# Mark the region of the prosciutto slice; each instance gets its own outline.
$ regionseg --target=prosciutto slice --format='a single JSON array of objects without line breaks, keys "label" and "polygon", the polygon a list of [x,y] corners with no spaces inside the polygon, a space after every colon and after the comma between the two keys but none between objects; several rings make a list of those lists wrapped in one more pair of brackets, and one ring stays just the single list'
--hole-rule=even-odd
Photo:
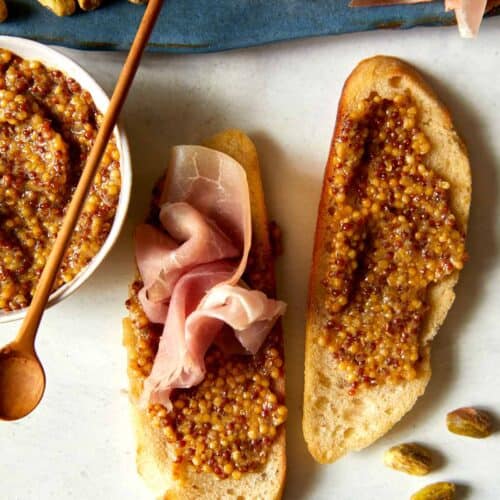
[{"label": "prosciutto slice", "polygon": [[240,281],[246,266],[251,243],[251,220],[249,191],[244,169],[232,158],[217,151],[197,146],[177,146],[173,151],[161,200],[162,204],[159,217],[163,230],[143,223],[136,231],[136,260],[144,285],[138,295],[147,317],[153,322],[165,324],[151,373],[145,382],[141,402],[145,405],[158,402],[169,408],[172,389],[193,387],[203,380],[206,371],[204,357],[211,344],[216,342],[223,347],[229,345],[228,335],[232,335],[232,342],[240,345],[243,352],[253,354],[257,352],[279,316],[285,312],[285,303],[267,298],[262,292],[250,289]]},{"label": "prosciutto slice", "polygon": [[[454,10],[459,30],[462,37],[471,38],[477,36],[482,19],[487,10],[498,4],[497,0],[445,0],[445,10]],[[368,7],[390,5],[424,3],[432,0],[351,0],[349,5],[352,7]]]},{"label": "prosciutto slice", "polygon": [[207,318],[218,320],[230,326],[234,331],[236,338],[245,349],[252,354],[256,354],[274,323],[285,311],[285,306],[283,302],[268,299],[263,292],[246,288],[242,286],[237,287],[222,284],[216,287],[204,297],[198,308],[189,318],[187,328],[189,337],[203,322]]},{"label": "prosciutto slice", "polygon": [[197,340],[191,330],[188,336],[186,325],[186,320],[197,308],[204,295],[213,287],[219,283],[230,278],[234,271],[234,266],[227,262],[222,262],[203,265],[187,273],[179,280],[174,289],[168,309],[164,329],[150,375],[145,381],[141,399],[145,406],[148,402],[164,404],[168,408],[170,404],[169,399],[171,391],[175,388],[189,388],[201,382],[204,376],[204,354],[223,326],[210,319],[203,324],[197,333],[201,334]]},{"label": "prosciutto slice", "polygon": [[233,278],[233,284],[239,281],[246,267],[251,244],[251,215],[249,191],[245,171],[232,157],[211,149],[198,146],[177,146],[172,149],[171,164],[174,168],[169,168],[161,201],[166,203],[185,202],[196,208],[209,220],[213,221],[222,231],[239,249],[241,253],[241,258],[236,272]]},{"label": "prosciutto slice", "polygon": [[445,0],[445,6],[446,10],[454,10],[459,30],[462,37],[471,38],[477,36],[481,22],[485,13],[487,5],[487,0]]},{"label": "prosciutto slice", "polygon": [[170,204],[166,203],[161,208],[159,217],[162,224],[167,233],[146,224],[140,225],[136,230],[136,258],[140,274],[145,285],[139,294],[139,299],[148,318],[155,323],[164,323],[166,313],[166,303],[172,294],[174,287],[180,276],[194,267],[201,264],[227,258],[236,257],[241,253],[220,230],[217,226],[189,204],[180,202]]}]

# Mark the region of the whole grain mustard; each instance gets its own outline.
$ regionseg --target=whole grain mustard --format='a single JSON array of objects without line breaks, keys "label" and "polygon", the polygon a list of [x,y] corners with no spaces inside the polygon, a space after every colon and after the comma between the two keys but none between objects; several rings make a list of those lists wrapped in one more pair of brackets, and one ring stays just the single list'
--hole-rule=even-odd
[{"label": "whole grain mustard", "polygon": [[466,257],[463,232],[459,230],[449,204],[450,183],[429,167],[427,158],[433,146],[419,127],[419,114],[417,106],[409,93],[398,94],[392,99],[384,99],[373,92],[368,98],[360,102],[356,109],[342,117],[340,134],[334,145],[333,174],[328,180],[330,205],[325,251],[328,255],[328,267],[322,282],[328,316],[317,342],[331,353],[334,361],[345,374],[346,390],[353,395],[359,388],[416,378],[422,357],[420,336],[425,315],[428,309],[428,288],[463,267]]},{"label": "whole grain mustard", "polygon": [[[9,311],[28,306],[69,202],[97,133],[102,117],[88,92],[82,89],[77,82],[60,71],[48,68],[36,61],[25,60],[5,50],[0,49],[0,310]],[[100,249],[110,230],[115,214],[121,186],[119,154],[114,137],[109,143],[56,279],[55,288],[69,282],[84,268]]]}]

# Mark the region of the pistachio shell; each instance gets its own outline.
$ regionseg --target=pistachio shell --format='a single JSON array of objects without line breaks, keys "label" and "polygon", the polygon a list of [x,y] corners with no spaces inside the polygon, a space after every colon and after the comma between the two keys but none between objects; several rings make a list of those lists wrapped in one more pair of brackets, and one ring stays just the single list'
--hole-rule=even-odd
[{"label": "pistachio shell", "polygon": [[452,500],[455,495],[455,486],[453,483],[445,482],[437,482],[429,485],[423,488],[411,496],[411,500]]},{"label": "pistachio shell", "polygon": [[414,443],[405,443],[393,447],[386,451],[384,455],[384,464],[389,467],[412,475],[424,475],[429,473],[432,467],[432,460],[430,452],[426,448]]},{"label": "pistachio shell", "polygon": [[474,438],[483,438],[488,437],[492,431],[491,417],[485,412],[469,407],[463,407],[448,413],[446,419],[448,430],[453,433]]}]

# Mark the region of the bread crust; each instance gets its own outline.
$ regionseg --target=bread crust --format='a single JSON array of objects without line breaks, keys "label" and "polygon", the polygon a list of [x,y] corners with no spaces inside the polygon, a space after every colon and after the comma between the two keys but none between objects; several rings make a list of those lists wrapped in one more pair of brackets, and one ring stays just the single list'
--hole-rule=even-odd
[{"label": "bread crust", "polygon": [[359,450],[369,445],[386,433],[412,408],[418,397],[422,395],[431,376],[430,345],[454,300],[453,288],[458,278],[458,272],[454,272],[445,279],[429,288],[429,311],[425,319],[421,336],[423,361],[416,380],[361,389],[352,397],[341,387],[342,373],[336,370],[328,351],[318,345],[317,340],[325,321],[324,292],[320,282],[325,273],[324,244],[326,233],[328,198],[328,179],[332,174],[333,145],[340,132],[342,118],[374,90],[383,98],[390,98],[405,88],[410,91],[420,111],[421,117],[419,125],[432,144],[431,152],[426,156],[429,166],[450,184],[450,204],[460,229],[466,232],[471,196],[471,181],[470,168],[465,145],[455,130],[449,112],[417,71],[410,65],[394,57],[376,56],[359,63],[345,83],[338,108],[337,119],[328,161],[326,165],[316,227],[313,261],[310,277],[306,332],[303,431],[310,453],[320,464],[333,462],[350,451]]},{"label": "bread crust", "polygon": [[[265,500],[281,498],[285,481],[286,465],[285,430],[283,424],[279,428],[277,437],[271,446],[268,460],[262,471],[245,473],[240,480],[229,478],[221,480],[213,474],[196,472],[185,466],[175,464],[170,456],[171,446],[166,441],[161,429],[153,426],[147,412],[139,408],[135,403],[141,390],[129,369],[132,419],[135,430],[137,446],[136,458],[138,471],[157,498],[172,500],[211,499],[246,499]],[[246,171],[250,192],[252,219],[252,253],[254,257],[265,262],[268,273],[267,286],[274,291],[275,283],[273,257],[268,227],[268,218],[264,198],[258,158],[254,144],[242,131],[232,129],[221,133],[205,141],[204,145],[225,153],[237,160]],[[135,342],[134,326],[131,320],[127,317],[123,322],[123,338],[130,357],[133,353]],[[284,397],[285,387],[284,376],[277,380],[275,390]],[[281,320],[273,327],[273,334],[282,336]]]}]

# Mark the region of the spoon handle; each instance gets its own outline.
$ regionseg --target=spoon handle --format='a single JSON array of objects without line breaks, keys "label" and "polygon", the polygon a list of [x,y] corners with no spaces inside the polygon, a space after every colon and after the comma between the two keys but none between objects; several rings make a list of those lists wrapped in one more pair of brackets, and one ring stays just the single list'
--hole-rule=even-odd
[{"label": "spoon handle", "polygon": [[15,343],[34,349],[34,342],[38,327],[55,280],[57,273],[93,180],[103,154],[114,128],[140,62],[141,57],[162,7],[163,0],[149,0],[148,4],[120,75],[96,138],[67,211],[36,288],[35,294],[16,338]]}]

